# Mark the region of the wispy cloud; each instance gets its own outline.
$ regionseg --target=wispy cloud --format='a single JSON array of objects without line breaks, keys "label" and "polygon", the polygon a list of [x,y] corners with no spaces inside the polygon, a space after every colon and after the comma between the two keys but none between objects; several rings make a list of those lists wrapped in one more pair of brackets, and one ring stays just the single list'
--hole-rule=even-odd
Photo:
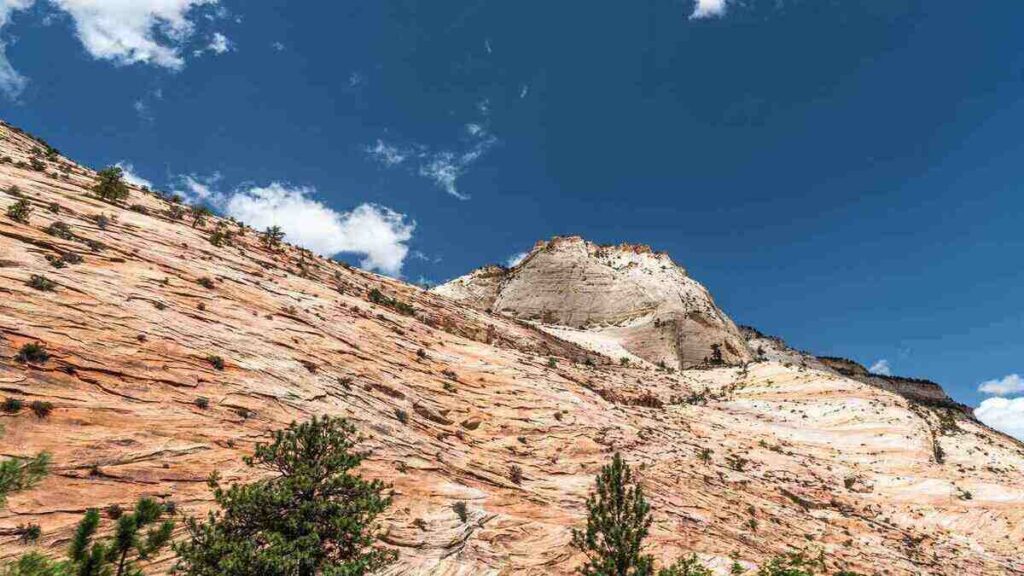
[{"label": "wispy cloud", "polygon": [[874,374],[878,374],[888,376],[892,375],[891,367],[889,361],[886,359],[880,359],[870,366],[869,371]]},{"label": "wispy cloud", "polygon": [[726,11],[727,0],[696,0],[696,4],[694,10],[689,17],[692,19],[698,19],[723,16]]},{"label": "wispy cloud", "polygon": [[406,163],[415,164],[415,173],[432,181],[435,185],[451,195],[461,200],[467,200],[471,197],[459,188],[459,179],[499,141],[483,123],[471,122],[464,126],[465,134],[462,150],[449,149],[433,150],[419,144],[403,145],[388,143],[379,138],[374,145],[365,149],[370,158],[389,168],[395,167]]},{"label": "wispy cloud", "polygon": [[285,50],[285,46],[282,42],[278,41],[276,41],[271,43],[271,48],[275,50],[276,51],[280,52]]},{"label": "wispy cloud", "polygon": [[1024,393],[1024,379],[1019,374],[1013,373],[998,379],[988,380],[979,385],[978,390],[983,393],[1000,396],[1018,394]]},{"label": "wispy cloud", "polygon": [[232,49],[233,45],[225,35],[219,32],[215,32],[207,49],[217,54],[222,54]]},{"label": "wispy cloud", "polygon": [[997,430],[1001,431],[1018,439],[1024,441],[1024,397],[1012,398],[990,398],[985,400],[975,409],[974,414],[980,421]]},{"label": "wispy cloud", "polygon": [[387,167],[393,167],[402,164],[413,151],[404,150],[398,146],[384,142],[382,139],[378,139],[375,145],[366,148],[367,154],[372,158]]}]

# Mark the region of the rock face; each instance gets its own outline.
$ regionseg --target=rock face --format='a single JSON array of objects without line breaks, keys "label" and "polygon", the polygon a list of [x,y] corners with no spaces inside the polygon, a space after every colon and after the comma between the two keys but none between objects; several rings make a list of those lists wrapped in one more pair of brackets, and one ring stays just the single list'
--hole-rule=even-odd
[{"label": "rock face", "polygon": [[744,340],[733,323],[715,304],[708,291],[663,253],[655,253],[649,247],[633,245],[601,246],[574,236],[539,243],[520,263],[511,269],[488,266],[435,288],[435,292],[476,307],[538,323],[543,329],[594,350],[610,354],[622,349],[624,357],[634,356],[652,363],[675,368],[687,368],[708,363],[735,364],[749,360],[750,356]]},{"label": "rock face", "polygon": [[[739,367],[720,366],[672,372],[638,362],[623,366],[513,318],[476,309],[406,284],[316,257],[291,246],[268,250],[252,231],[214,217],[203,223],[175,219],[172,204],[134,186],[127,201],[116,206],[88,196],[95,173],[63,158],[31,152],[41,144],[4,126],[0,137],[0,190],[0,397],[52,403],[52,412],[40,418],[27,409],[0,413],[0,459],[51,452],[53,469],[37,487],[12,494],[0,512],[0,563],[32,550],[60,557],[86,508],[128,507],[140,495],[175,502],[180,515],[204,514],[213,501],[205,480],[216,469],[225,482],[252,480],[257,474],[240,460],[287,423],[321,413],[349,417],[372,453],[359,472],[392,483],[395,503],[382,519],[383,542],[400,553],[388,575],[570,575],[583,559],[568,546],[572,528],[582,526],[594,475],[616,450],[637,470],[655,514],[648,549],[660,563],[693,552],[724,576],[735,558],[751,572],[767,559],[795,548],[823,553],[832,574],[842,567],[865,574],[1024,575],[1024,446],[949,408],[924,406],[832,370],[771,357]],[[15,358],[25,343],[44,344],[50,358],[29,364]],[[34,208],[26,223],[3,216],[20,199]],[[38,523],[43,535],[32,546],[19,540],[18,527]],[[142,566],[147,574],[166,573],[173,560],[166,555]],[[210,243],[216,230],[237,232],[230,243]],[[35,275],[53,281],[52,291],[42,291]],[[464,520],[452,507],[466,504]]]},{"label": "rock face", "polygon": [[752,327],[740,326],[741,332],[746,339],[749,348],[758,359],[780,361],[818,370],[832,372],[899,395],[920,404],[958,409],[973,417],[973,411],[970,407],[954,402],[939,384],[928,380],[872,373],[864,366],[850,359],[825,356],[817,356],[791,349],[781,338],[767,336]]}]

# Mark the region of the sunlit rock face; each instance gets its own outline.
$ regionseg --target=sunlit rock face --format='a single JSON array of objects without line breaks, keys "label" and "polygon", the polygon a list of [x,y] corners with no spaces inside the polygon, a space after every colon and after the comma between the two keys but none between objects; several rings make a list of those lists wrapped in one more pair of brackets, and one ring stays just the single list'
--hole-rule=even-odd
[{"label": "sunlit rock face", "polygon": [[[389,576],[569,576],[584,558],[570,547],[571,531],[585,523],[585,500],[600,467],[619,451],[644,485],[654,516],[647,548],[661,564],[692,552],[724,576],[735,558],[750,574],[771,557],[796,549],[823,553],[832,575],[843,568],[864,574],[1017,575],[1024,573],[1020,545],[1024,537],[1024,447],[953,409],[919,403],[853,378],[763,337],[746,346],[728,339],[734,330],[701,289],[663,257],[630,247],[600,249],[575,238],[543,243],[523,266],[494,274],[481,296],[494,312],[302,252],[291,245],[272,250],[251,230],[213,216],[205,223],[176,220],[170,202],[133,186],[125,203],[113,206],[88,195],[96,173],[62,157],[31,160],[40,144],[4,125],[0,128],[0,193],[0,398],[24,401],[21,411],[0,412],[0,459],[50,452],[54,469],[38,486],[11,494],[0,513],[0,564],[31,550],[64,558],[76,524],[88,508],[129,507],[141,495],[176,504],[179,515],[202,515],[213,506],[207,479],[215,470],[224,483],[251,481],[265,472],[245,467],[242,458],[290,422],[324,414],[348,417],[360,432],[360,448],[371,454],[358,472],[393,486],[393,505],[381,518],[381,541],[400,555]],[[763,347],[750,364],[670,371],[648,363],[680,350],[629,327],[677,318],[685,311],[700,314],[704,343],[720,342],[730,362]],[[586,299],[551,282],[512,298],[498,289],[543,263],[589,295]],[[523,318],[547,313],[552,324],[534,325],[500,309],[527,300]],[[24,363],[16,358],[29,342],[45,345],[49,359]],[[5,217],[8,207],[23,199],[34,209],[25,223]],[[174,559],[167,553],[142,566],[146,574],[166,574]],[[22,544],[18,527],[35,524],[42,530],[37,544]],[[687,362],[701,362],[709,349],[682,344]],[[586,278],[620,294],[615,299],[580,284]],[[51,403],[53,411],[41,418],[28,407],[34,401]],[[216,230],[236,231],[230,242],[211,243]],[[32,276],[46,276],[53,291],[38,290]],[[104,536],[114,523],[103,513]]]},{"label": "sunlit rock face", "polygon": [[750,360],[750,353],[736,326],[715,304],[709,292],[666,254],[653,252],[649,247],[629,244],[601,246],[577,237],[558,237],[538,244],[518,265],[510,269],[491,266],[480,269],[436,288],[436,292],[480,308],[536,323],[546,330],[596,351],[673,368],[687,368],[700,365],[735,364]]}]

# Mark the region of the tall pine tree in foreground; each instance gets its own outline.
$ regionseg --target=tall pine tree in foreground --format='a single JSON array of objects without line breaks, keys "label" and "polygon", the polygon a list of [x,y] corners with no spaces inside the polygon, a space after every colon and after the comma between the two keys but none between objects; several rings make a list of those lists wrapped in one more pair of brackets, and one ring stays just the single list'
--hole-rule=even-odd
[{"label": "tall pine tree in foreground", "polygon": [[346,420],[325,417],[300,424],[292,423],[287,429],[277,432],[272,443],[258,445],[253,456],[245,459],[248,466],[271,471],[270,476],[252,483],[222,488],[212,479],[215,498],[222,510],[210,513],[205,522],[191,519],[187,522],[189,538],[175,547],[180,557],[176,571],[191,576],[357,576],[372,573],[397,559],[394,551],[375,547],[374,518],[389,507],[391,500],[384,493],[386,486],[379,481],[367,481],[351,472],[366,456],[353,451],[355,430]]},{"label": "tall pine tree in foreground", "polygon": [[611,463],[603,467],[597,478],[596,491],[587,498],[588,519],[585,531],[573,530],[572,545],[587,556],[587,562],[578,569],[583,576],[650,576],[653,572],[653,560],[651,556],[642,553],[642,547],[652,521],[650,507],[644,495],[642,486],[633,478],[631,470],[617,452]]},{"label": "tall pine tree in foreground", "polygon": [[[650,506],[646,500],[641,484],[634,478],[631,469],[616,452],[611,463],[603,467],[597,478],[595,490],[587,499],[588,516],[586,530],[573,530],[572,545],[587,556],[587,560],[578,570],[582,576],[651,576],[655,573],[652,555],[642,554],[642,547],[652,522]],[[688,557],[679,559],[676,563],[657,572],[657,576],[713,576],[712,572],[700,562],[696,555],[692,554]]]}]

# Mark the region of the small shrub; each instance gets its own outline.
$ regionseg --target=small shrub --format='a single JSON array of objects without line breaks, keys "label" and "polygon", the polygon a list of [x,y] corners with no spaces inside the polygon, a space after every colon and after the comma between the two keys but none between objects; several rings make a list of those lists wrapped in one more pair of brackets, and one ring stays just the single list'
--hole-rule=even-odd
[{"label": "small shrub", "polygon": [[208,217],[211,215],[210,211],[206,208],[202,206],[191,206],[189,209],[189,215],[192,220],[192,227],[195,228],[204,226]]},{"label": "small shrub", "polygon": [[124,510],[122,506],[116,503],[112,504],[106,508],[105,513],[108,518],[112,520],[117,520],[124,514]]},{"label": "small shrub", "polygon": [[444,390],[450,393],[452,393],[456,392],[457,388],[456,387],[453,383],[449,382],[444,382],[443,387]]},{"label": "small shrub", "polygon": [[232,245],[233,235],[230,231],[228,231],[217,229],[208,237],[209,242],[216,247],[220,247],[224,245]]},{"label": "small shrub", "polygon": [[552,357],[548,357],[548,362],[547,364],[549,368],[556,368],[557,366],[557,362],[556,358]]},{"label": "small shrub", "polygon": [[25,525],[19,525],[16,530],[21,543],[26,545],[35,543],[40,537],[42,533],[40,526],[34,523],[30,523]]},{"label": "small shrub", "polygon": [[468,513],[467,506],[465,502],[460,501],[453,504],[452,507],[453,510],[459,518],[462,523],[466,522],[468,518]]},{"label": "small shrub", "polygon": [[15,358],[18,361],[23,363],[42,364],[48,361],[50,357],[44,345],[37,342],[23,344]]},{"label": "small shrub", "polygon": [[208,277],[201,277],[196,282],[205,288],[210,289],[214,289],[215,287],[214,281]]},{"label": "small shrub", "polygon": [[93,217],[93,218],[98,228],[105,231],[108,227],[111,222],[112,222],[112,218],[102,213]]},{"label": "small shrub", "polygon": [[22,409],[24,404],[22,400],[14,398],[7,397],[0,406],[0,411],[1,411],[7,414],[18,414]]},{"label": "small shrub", "polygon": [[737,455],[726,455],[726,462],[729,467],[735,471],[741,472],[745,471],[748,464],[749,460],[741,456]]},{"label": "small shrub", "polygon": [[72,232],[70,226],[64,222],[60,221],[55,221],[48,226],[45,230],[47,234],[66,240],[73,240],[75,236]]},{"label": "small shrub", "polygon": [[19,186],[14,185],[7,189],[8,194],[14,197],[23,197],[23,194]]},{"label": "small shrub", "polygon": [[167,216],[172,220],[181,221],[184,217],[185,211],[183,207],[179,204],[172,204],[167,212]]},{"label": "small shrub", "polygon": [[29,221],[30,216],[34,209],[26,199],[21,199],[8,207],[6,213],[7,217],[17,222],[27,224]]},{"label": "small shrub", "polygon": [[50,292],[56,290],[57,284],[46,277],[42,275],[33,274],[27,283],[28,286],[37,290]]},{"label": "small shrub", "polygon": [[64,253],[61,258],[64,262],[68,264],[73,265],[82,264],[83,260],[82,256],[74,252],[69,252]]},{"label": "small shrub", "polygon": [[713,450],[709,448],[701,448],[698,452],[697,456],[700,461],[707,464],[711,462]]},{"label": "small shrub", "polygon": [[209,399],[205,397],[197,397],[194,401],[195,406],[201,409],[207,409],[209,406]]},{"label": "small shrub", "polygon": [[523,480],[523,472],[520,466],[513,464],[508,468],[508,474],[510,481],[517,485],[521,485]]},{"label": "small shrub", "polygon": [[620,358],[620,365],[625,367],[629,366],[630,362],[629,358],[624,356]]},{"label": "small shrub", "polygon": [[415,308],[409,304],[394,298],[388,296],[384,294],[378,289],[374,288],[369,291],[368,296],[368,300],[372,303],[385,306],[405,315],[415,315]]},{"label": "small shrub", "polygon": [[225,362],[223,358],[219,356],[215,355],[209,355],[206,359],[214,368],[221,371],[225,369]]},{"label": "small shrub", "polygon": [[43,419],[47,418],[51,413],[53,409],[53,404],[50,402],[37,400],[30,403],[30,408],[37,418]]},{"label": "small shrub", "polygon": [[425,359],[427,358],[427,354],[425,350],[421,348],[417,350],[417,357],[421,359]]},{"label": "small shrub", "polygon": [[403,424],[407,424],[409,420],[408,414],[405,410],[396,408],[395,413],[396,418],[399,422]]},{"label": "small shrub", "polygon": [[36,171],[44,171],[46,168],[46,164],[42,161],[34,157],[30,159],[29,164],[32,169]]},{"label": "small shrub", "polygon": [[60,205],[56,202],[51,202],[48,206],[48,211],[52,213],[53,214],[59,214],[61,209]]}]

